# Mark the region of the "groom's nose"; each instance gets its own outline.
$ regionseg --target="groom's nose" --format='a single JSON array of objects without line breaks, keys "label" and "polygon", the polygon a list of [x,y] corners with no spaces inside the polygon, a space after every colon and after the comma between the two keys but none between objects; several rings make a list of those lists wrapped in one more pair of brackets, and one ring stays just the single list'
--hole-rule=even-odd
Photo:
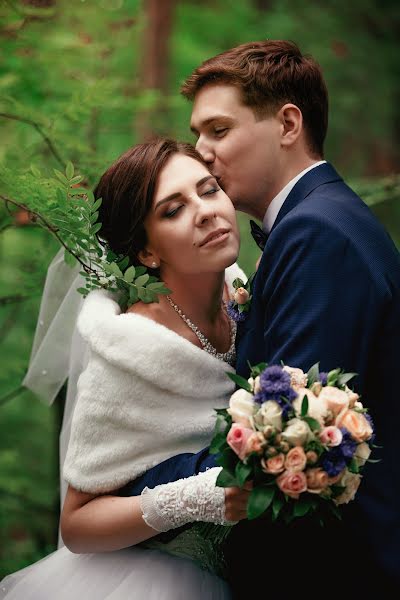
[{"label": "groom's nose", "polygon": [[207,163],[211,164],[214,162],[215,158],[215,153],[213,149],[211,144],[205,140],[202,136],[200,136],[197,141],[196,146],[196,150],[201,154],[203,158]]}]

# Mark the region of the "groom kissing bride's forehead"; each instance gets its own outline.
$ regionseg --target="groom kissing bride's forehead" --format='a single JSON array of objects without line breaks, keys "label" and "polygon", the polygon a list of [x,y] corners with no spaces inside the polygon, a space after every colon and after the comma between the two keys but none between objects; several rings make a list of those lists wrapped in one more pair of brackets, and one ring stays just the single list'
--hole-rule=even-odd
[{"label": "groom kissing bride's forehead", "polygon": [[[394,379],[386,374],[396,372],[400,359],[400,256],[386,232],[360,198],[344,182],[332,165],[324,160],[323,146],[328,124],[328,94],[320,66],[290,41],[270,40],[243,44],[209,59],[195,69],[182,86],[182,94],[193,102],[191,127],[197,138],[196,146],[236,208],[261,221],[264,250],[252,286],[252,307],[243,323],[238,324],[236,370],[241,376],[249,377],[249,364],[293,364],[306,371],[319,360],[322,372],[336,365],[356,374],[355,387],[376,420],[381,461],[367,470],[357,499],[344,508],[342,521],[322,528],[303,518],[285,527],[278,523],[243,521],[233,529],[227,551],[230,580],[234,596],[240,598],[252,591],[285,591],[285,598],[298,591],[298,583],[312,570],[313,582],[323,586],[334,576],[333,564],[346,565],[346,592],[368,597],[378,580],[381,591],[399,590],[400,520],[398,500],[400,471],[395,463],[395,438],[391,423],[400,422],[400,405]],[[140,477],[140,488],[133,485],[131,492],[139,494],[149,476],[153,483],[163,483],[170,472],[175,477],[187,476],[213,463],[205,450],[188,463],[186,456],[176,456]],[[262,532],[263,552],[249,552]],[[266,569],[275,577],[261,578]]]}]

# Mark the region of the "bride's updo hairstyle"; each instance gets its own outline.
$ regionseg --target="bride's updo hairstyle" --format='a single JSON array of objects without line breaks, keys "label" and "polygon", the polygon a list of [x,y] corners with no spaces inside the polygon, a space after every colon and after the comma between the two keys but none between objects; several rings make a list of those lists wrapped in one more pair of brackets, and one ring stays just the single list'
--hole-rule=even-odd
[{"label": "bride's updo hairstyle", "polygon": [[144,225],[144,221],[151,208],[158,178],[169,158],[175,154],[182,154],[192,158],[207,166],[200,154],[190,144],[168,139],[158,139],[153,141],[136,145],[128,150],[113,163],[102,176],[94,191],[95,199],[102,198],[98,219],[102,226],[98,234],[101,239],[106,241],[110,249],[116,254],[128,256],[132,265],[140,265],[138,253],[146,247],[147,237]]}]

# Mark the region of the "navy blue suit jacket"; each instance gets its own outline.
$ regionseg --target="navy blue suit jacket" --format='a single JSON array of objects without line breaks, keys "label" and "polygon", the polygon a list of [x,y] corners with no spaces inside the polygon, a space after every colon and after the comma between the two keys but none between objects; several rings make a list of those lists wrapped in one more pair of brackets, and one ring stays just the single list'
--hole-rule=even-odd
[{"label": "navy blue suit jacket", "polygon": [[[333,581],[350,576],[346,592],[369,594],[378,578],[381,591],[400,589],[400,466],[399,461],[400,387],[396,372],[400,365],[400,256],[387,233],[360,198],[346,185],[329,163],[311,169],[297,182],[281,208],[268,239],[253,284],[253,297],[250,312],[245,322],[239,325],[237,340],[237,372],[248,378],[248,363],[286,364],[307,370],[318,361],[323,372],[338,367],[359,374],[352,384],[368,408],[376,426],[376,443],[383,447],[372,457],[383,459],[378,464],[368,464],[356,500],[343,507],[343,518],[322,529],[305,519],[287,526],[264,521],[242,522],[234,528],[228,548],[231,581],[237,598],[247,597],[250,591],[281,592],[286,597],[298,592],[300,583],[308,587],[313,580],[326,598]],[[203,458],[210,467],[213,461],[203,452],[201,460],[180,456],[170,459],[175,477],[188,475],[201,470]],[[171,479],[163,464],[148,473],[158,484]],[[263,541],[263,552],[252,552],[256,539]],[[130,488],[133,493],[140,493],[140,489]],[[273,575],[264,579],[264,573]]]}]

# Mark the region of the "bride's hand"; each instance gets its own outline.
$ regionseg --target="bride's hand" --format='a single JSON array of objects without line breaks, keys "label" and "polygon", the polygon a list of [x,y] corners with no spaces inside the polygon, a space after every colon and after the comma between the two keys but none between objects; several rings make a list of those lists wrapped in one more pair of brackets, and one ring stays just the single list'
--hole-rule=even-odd
[{"label": "bride's hand", "polygon": [[247,482],[243,488],[235,487],[231,487],[225,488],[225,517],[227,521],[236,522],[247,518],[247,506],[251,490],[253,486],[252,482]]}]

